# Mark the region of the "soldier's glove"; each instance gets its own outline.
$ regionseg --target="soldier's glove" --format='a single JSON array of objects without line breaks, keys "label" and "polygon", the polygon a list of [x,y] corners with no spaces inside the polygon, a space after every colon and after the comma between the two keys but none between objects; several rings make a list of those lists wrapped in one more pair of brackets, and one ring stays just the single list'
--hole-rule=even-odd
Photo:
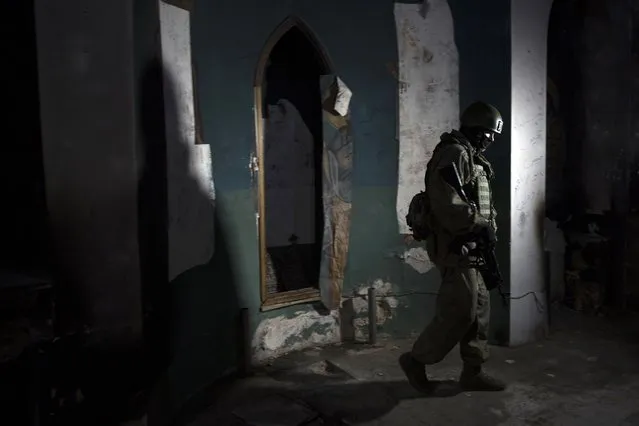
[{"label": "soldier's glove", "polygon": [[483,245],[491,246],[496,243],[497,239],[496,233],[494,229],[488,221],[480,223],[475,230],[475,232],[478,236]]}]

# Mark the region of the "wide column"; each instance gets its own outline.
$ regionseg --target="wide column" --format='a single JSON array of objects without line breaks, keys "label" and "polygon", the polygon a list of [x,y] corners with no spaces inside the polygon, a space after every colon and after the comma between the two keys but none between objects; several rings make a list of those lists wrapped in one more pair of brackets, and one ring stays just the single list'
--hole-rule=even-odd
[{"label": "wide column", "polygon": [[510,301],[510,346],[519,345],[545,337],[548,331],[548,315],[545,258],[543,245],[545,208],[547,65],[547,32],[552,0],[511,0],[511,118],[510,221],[510,290],[514,299]]},{"label": "wide column", "polygon": [[480,100],[491,103],[499,109],[505,121],[504,131],[486,153],[495,168],[494,196],[497,210],[498,238],[497,255],[505,281],[505,289],[514,297],[505,307],[496,291],[492,295],[491,341],[498,344],[519,345],[546,335],[548,322],[543,242],[543,227],[545,214],[546,90],[546,50],[548,21],[552,0],[490,0],[479,2],[468,0],[449,0],[455,23],[455,40],[459,50],[460,72],[460,106],[462,110],[472,102]]},{"label": "wide column", "polygon": [[137,337],[141,329],[141,297],[138,247],[137,198],[138,171],[136,167],[135,136],[132,2],[125,0],[113,0],[105,2],[75,0],[59,1],[38,0],[35,5],[44,163],[48,209],[53,240],[55,260],[59,269],[57,277],[61,295],[61,314],[72,323],[81,323],[110,335]]}]

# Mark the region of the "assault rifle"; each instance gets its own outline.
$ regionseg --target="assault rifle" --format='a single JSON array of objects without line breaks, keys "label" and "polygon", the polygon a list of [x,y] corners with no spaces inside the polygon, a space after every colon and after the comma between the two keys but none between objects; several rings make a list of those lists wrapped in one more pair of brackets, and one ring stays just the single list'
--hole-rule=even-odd
[{"label": "assault rifle", "polygon": [[[504,304],[507,305],[508,296],[503,290],[502,286],[503,282],[503,278],[500,270],[495,251],[495,244],[489,240],[486,236],[480,234],[471,236],[470,240],[466,235],[459,246],[459,250],[465,250],[467,253],[476,251],[483,260],[482,264],[478,265],[478,269],[481,274],[485,284],[486,288],[490,291],[494,289],[498,290]],[[463,201],[469,204],[475,211],[478,207],[466,196],[456,165],[454,164],[441,170],[442,177],[447,183],[453,187]]]}]

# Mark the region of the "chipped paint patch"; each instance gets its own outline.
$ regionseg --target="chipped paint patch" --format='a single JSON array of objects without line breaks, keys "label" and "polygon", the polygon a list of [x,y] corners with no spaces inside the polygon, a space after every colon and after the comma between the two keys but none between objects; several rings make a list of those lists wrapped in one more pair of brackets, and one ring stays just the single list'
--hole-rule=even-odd
[{"label": "chipped paint patch", "polygon": [[404,252],[401,256],[405,263],[409,265],[420,274],[424,274],[428,272],[435,267],[434,263],[430,259],[426,250],[422,247],[416,247],[408,250]]},{"label": "chipped paint patch", "polygon": [[328,315],[322,315],[315,311],[298,311],[292,317],[283,315],[273,318],[269,318],[262,321],[257,328],[252,341],[253,353],[253,361],[259,364],[292,351],[300,350],[340,342],[339,319],[337,310]]},{"label": "chipped paint patch", "polygon": [[405,221],[408,207],[413,196],[423,188],[426,165],[441,134],[457,127],[459,111],[459,72],[458,53],[455,41],[453,19],[447,0],[430,0],[421,4],[411,4],[395,3],[394,14],[397,31],[398,53],[398,65],[395,71],[399,89],[399,115],[397,136],[399,140],[398,189],[396,209],[400,234],[408,234],[409,230]]},{"label": "chipped paint patch", "polygon": [[[399,305],[398,299],[392,295],[393,291],[393,287],[391,283],[378,279],[372,283],[372,287],[376,289],[377,303],[377,309],[376,322],[378,326],[383,324],[393,317],[395,310]],[[368,289],[371,285],[361,285],[355,292],[355,296],[352,301],[355,317],[353,321],[354,335],[356,341],[366,341],[368,338]]]}]

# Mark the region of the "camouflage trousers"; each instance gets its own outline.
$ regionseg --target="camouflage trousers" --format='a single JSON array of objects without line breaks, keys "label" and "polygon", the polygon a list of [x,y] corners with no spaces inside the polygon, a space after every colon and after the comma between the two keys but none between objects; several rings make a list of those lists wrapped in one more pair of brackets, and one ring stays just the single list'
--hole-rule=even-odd
[{"label": "camouflage trousers", "polygon": [[490,314],[490,295],[478,270],[473,268],[444,267],[440,269],[442,277],[442,283],[438,297],[435,316],[415,342],[412,351],[412,356],[418,361],[427,365],[431,365],[440,362],[459,342],[461,357],[466,365],[478,366],[485,362],[489,355],[488,344],[488,333]]}]

